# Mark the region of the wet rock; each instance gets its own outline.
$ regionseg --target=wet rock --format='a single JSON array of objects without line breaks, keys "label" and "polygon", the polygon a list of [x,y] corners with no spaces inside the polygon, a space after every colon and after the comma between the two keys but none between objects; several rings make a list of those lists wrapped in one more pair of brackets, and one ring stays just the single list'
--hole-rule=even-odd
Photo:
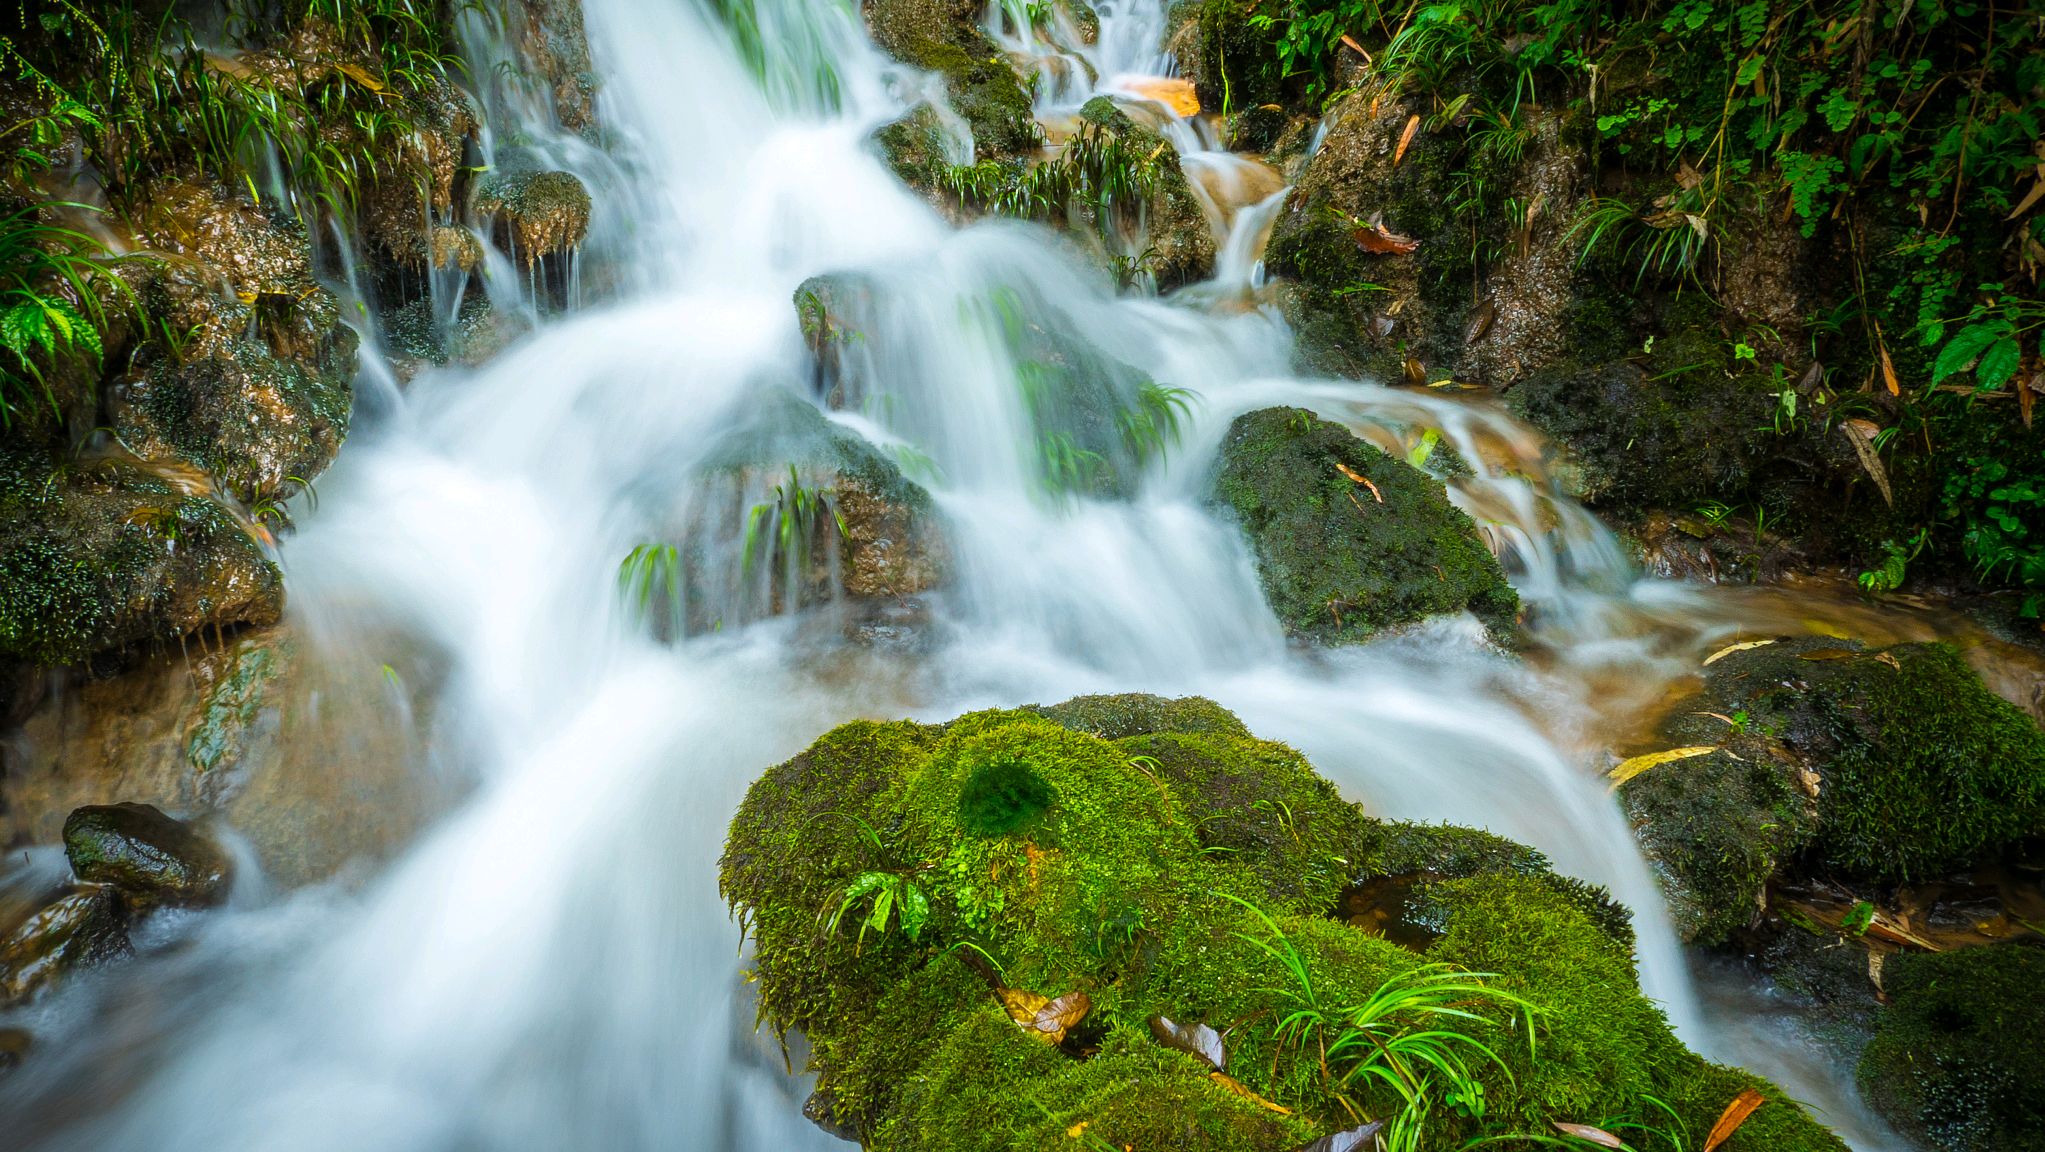
[{"label": "wet rock", "polygon": [[0,1028],[0,1076],[19,1066],[27,1056],[33,1044],[33,1035],[24,1029],[14,1028]]},{"label": "wet rock", "polygon": [[519,0],[506,21],[517,37],[524,57],[536,75],[544,80],[558,122],[567,130],[593,139],[597,129],[595,102],[599,84],[590,57],[580,0]]},{"label": "wet rock", "polygon": [[844,351],[862,339],[859,325],[873,306],[873,284],[859,273],[829,273],[809,278],[798,287],[794,298],[802,336],[815,370],[814,392],[830,409],[843,409],[846,401],[842,385]]},{"label": "wet rock", "polygon": [[63,836],[67,857],[80,881],[113,885],[126,894],[134,907],[149,907],[159,904],[202,905],[218,903],[226,897],[233,876],[230,860],[218,845],[186,824],[147,804],[126,803],[79,808],[65,822]]},{"label": "wet rock", "polygon": [[874,0],[862,9],[876,44],[900,61],[944,75],[952,108],[970,124],[978,158],[1033,152],[1042,139],[1034,118],[1031,97],[998,49],[979,27],[982,6],[972,0]]},{"label": "wet rock", "polygon": [[401,381],[408,381],[429,365],[479,366],[499,353],[528,329],[528,322],[520,316],[497,311],[485,294],[473,293],[465,296],[452,322],[442,323],[436,319],[434,302],[427,298],[417,299],[386,315],[384,329],[392,357],[392,369]]},{"label": "wet rock", "polygon": [[1292,122],[1291,115],[1280,105],[1266,104],[1252,107],[1238,113],[1230,120],[1228,128],[1228,147],[1234,150],[1264,153],[1272,150],[1290,129]]},{"label": "wet rock", "polygon": [[1179,162],[1177,152],[1161,134],[1136,122],[1108,97],[1094,97],[1081,110],[1081,120],[1111,139],[1119,141],[1138,155],[1155,158],[1160,179],[1146,206],[1141,224],[1148,243],[1136,245],[1151,252],[1147,266],[1161,291],[1205,280],[1212,275],[1216,253],[1213,232]]},{"label": "wet rock", "polygon": [[1708,668],[1705,694],[1665,721],[1657,740],[1665,747],[1714,747],[1716,752],[1654,766],[1621,786],[1620,796],[1669,896],[1679,929],[1687,938],[1713,944],[1762,920],[1772,884],[1813,873],[1848,882],[1879,884],[1925,880],[1992,860],[2045,828],[2045,733],[2023,712],[1991,693],[1956,650],[1940,644],[1907,644],[1881,650],[1822,638],[1776,642],[1725,656]]},{"label": "wet rock", "polygon": [[[1452,207],[1457,164],[1455,143],[1445,136],[1421,131],[1394,165],[1399,143],[1411,115],[1428,113],[1417,101],[1377,99],[1358,91],[1329,111],[1325,139],[1298,177],[1294,191],[1274,223],[1265,259],[1272,274],[1296,283],[1300,290],[1287,301],[1288,316],[1299,333],[1299,358],[1312,370],[1395,381],[1405,378],[1405,359],[1421,365],[1428,380],[1443,378],[1461,353],[1472,296],[1468,237],[1458,237]],[[1366,228],[1417,245],[1409,250],[1368,250],[1357,235]]]},{"label": "wet rock", "polygon": [[1347,429],[1298,409],[1272,408],[1237,417],[1224,441],[1210,499],[1235,514],[1253,547],[1267,597],[1289,635],[1323,644],[1357,643],[1390,628],[1442,614],[1472,612],[1498,637],[1509,637],[1515,630],[1518,600],[1468,517],[1449,503],[1441,483],[1352,435]]},{"label": "wet rock", "polygon": [[127,955],[126,914],[117,895],[109,886],[81,886],[53,901],[14,927],[0,942],[0,1008],[11,1006],[52,985],[72,971],[87,968]]},{"label": "wet rock", "polygon": [[147,459],[179,460],[206,471],[247,503],[279,497],[316,478],[333,459],[348,429],[357,336],[340,321],[338,301],[318,284],[311,271],[309,243],[296,221],[277,221],[222,187],[188,183],[171,186],[139,214],[138,239],[178,258],[135,265],[139,299],[173,339],[144,347],[132,370],[112,383],[106,394],[107,420],[129,450]]},{"label": "wet rock", "polygon": [[1183,73],[1193,78],[1202,107],[1221,109],[1285,103],[1290,93],[1284,65],[1278,58],[1272,33],[1255,22],[1258,16],[1287,19],[1285,8],[1272,0],[1198,0],[1192,25],[1173,38],[1174,47],[1183,47],[1177,59]]},{"label": "wet rock", "polygon": [[63,466],[31,452],[0,453],[0,652],[31,664],[55,666],[149,642],[172,643],[203,630],[275,623],[283,607],[282,579],[252,529],[211,494],[210,480],[189,471],[116,457]]},{"label": "wet rock", "polygon": [[[42,701],[0,745],[0,847],[58,843],[71,812],[117,796],[232,827],[250,848],[268,881],[287,887],[324,879],[352,860],[380,860],[404,843],[450,799],[419,766],[424,756],[413,735],[432,726],[431,670],[403,657],[404,644],[388,636],[329,659],[281,626],[244,632],[220,646],[210,636],[139,659],[112,678],[52,677]],[[393,661],[388,674],[377,660]]]},{"label": "wet rock", "polygon": [[[1321,1003],[1351,1004],[1425,963],[1453,964],[1543,1006],[1538,1060],[1521,1043],[1495,1045],[1501,1065],[1475,1064],[1487,1101],[1482,1123],[1430,1119],[1450,1145],[1492,1133],[1540,1130],[1562,1115],[1610,1115],[1652,1093],[1694,1129],[1706,1128],[1741,1089],[1755,1088],[1770,1100],[1725,1147],[1740,1152],[1842,1147],[1770,1085],[1689,1054],[1637,988],[1630,951],[1541,872],[1538,855],[1472,831],[1381,826],[1339,796],[1296,751],[1245,734],[1209,702],[1123,698],[962,716],[940,725],[862,721],[839,727],[756,782],[734,819],[721,868],[722,891],[753,932],[762,1018],[807,1037],[831,1122],[880,1152],[931,1147],[964,1130],[1006,1147],[1064,1142],[1075,1125],[1115,1146],[1291,1152],[1352,1123],[1317,1052],[1262,1026],[1226,1029],[1225,1074],[1257,1097],[1288,1103],[1282,1114],[1214,1077],[1212,1064],[1162,1046],[1144,1022],[1154,1016],[1217,1027],[1280,1010],[1287,949],[1310,968]],[[1384,865],[1495,861],[1503,867],[1427,883],[1436,931],[1416,948],[1329,917],[1347,882]],[[816,907],[842,904],[850,887],[877,873],[916,887],[898,906],[929,907],[914,926],[818,931]],[[1032,994],[1090,1003],[1058,1047],[1018,1026],[1005,1007]],[[1112,742],[1046,721],[1048,716],[1125,718],[1148,731]],[[960,941],[998,939],[1000,966],[969,961]],[[1018,1097],[1046,1101],[1049,1114],[1003,1107]]]},{"label": "wet rock", "polygon": [[1875,1110],[1924,1147],[1961,1152],[2020,1152],[2045,1147],[2045,1025],[2045,949],[2025,942],[1942,953],[1896,955],[1883,966],[1883,984],[1891,1001],[1856,1070],[1864,1098]]},{"label": "wet rock", "polygon": [[565,254],[580,246],[587,234],[592,200],[580,179],[569,173],[556,171],[513,172],[493,176],[483,182],[474,205],[478,213],[498,220],[498,237],[514,258],[529,266],[546,257]]}]

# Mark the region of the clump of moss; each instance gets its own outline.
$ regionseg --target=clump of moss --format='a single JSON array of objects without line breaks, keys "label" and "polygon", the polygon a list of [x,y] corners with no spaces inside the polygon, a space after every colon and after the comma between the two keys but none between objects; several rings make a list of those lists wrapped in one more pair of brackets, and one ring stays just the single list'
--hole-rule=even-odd
[{"label": "clump of moss", "polygon": [[2045,1144],[2045,1010],[2045,948],[2015,943],[1933,954],[1899,954],[1883,966],[1884,985],[1891,1002],[1857,1067],[1864,1096],[1885,1118],[1925,1146],[1962,1152],[2038,1152]]},{"label": "clump of moss", "polygon": [[[1499,974],[1488,978],[1542,1006],[1530,1018],[1488,1009],[1491,1021],[1451,1020],[1497,1052],[1501,1065],[1483,1064],[1484,1104],[1438,1110],[1428,1132],[1454,1145],[1477,1135],[1549,1131],[1549,1120],[1598,1121],[1668,1098],[1700,1130],[1752,1079],[1690,1055],[1635,987],[1629,950],[1524,848],[1463,830],[1387,828],[1341,799],[1294,750],[1252,737],[1212,702],[1092,697],[1040,710],[975,712],[942,725],[860,722],[838,728],[755,784],[734,821],[723,865],[723,891],[752,931],[763,1021],[806,1033],[819,1082],[806,1113],[872,1148],[946,1152],[1065,1146],[1077,1133],[1119,1147],[1287,1151],[1402,1106],[1391,1089],[1333,1080],[1313,1045],[1284,1036],[1274,1022],[1307,996],[1324,1009],[1355,1002],[1434,961]],[[1422,952],[1331,918],[1341,888],[1375,866],[1434,867],[1429,893],[1444,911],[1439,938]],[[918,934],[831,932],[828,923],[855,879],[879,871],[923,894],[930,911]],[[1839,1148],[1836,1140],[1764,1085],[1771,1103],[1725,1146],[1735,1152]],[[1084,993],[1089,1006],[1055,1045],[1016,1025],[992,986],[1053,997]],[[1148,1020],[1159,1015],[1225,1030],[1226,1073],[1153,1039]],[[1309,993],[1279,958],[1289,949],[1311,976]],[[1461,868],[1502,870],[1454,878]]]},{"label": "clump of moss", "polygon": [[1019,155],[1035,149],[1042,139],[1034,118],[1032,98],[999,50],[977,25],[978,8],[938,0],[877,0],[865,6],[865,15],[876,42],[895,57],[912,65],[944,74],[952,107],[969,123],[977,150],[983,155]]},{"label": "clump of moss", "polygon": [[1383,630],[1433,616],[1468,611],[1483,621],[1496,637],[1510,637],[1516,622],[1518,598],[1467,516],[1449,503],[1441,483],[1352,435],[1347,429],[1301,409],[1271,408],[1237,417],[1224,442],[1211,497],[1236,515],[1254,548],[1266,594],[1285,629],[1293,636],[1333,645],[1365,640]]}]

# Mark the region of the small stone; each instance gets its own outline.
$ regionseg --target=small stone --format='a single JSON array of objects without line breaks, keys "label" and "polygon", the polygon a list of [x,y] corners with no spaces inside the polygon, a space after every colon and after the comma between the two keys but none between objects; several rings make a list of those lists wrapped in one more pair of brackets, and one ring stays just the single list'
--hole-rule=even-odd
[{"label": "small stone", "polygon": [[17,1003],[74,969],[92,966],[128,953],[124,911],[118,895],[110,888],[95,884],[77,887],[27,918],[0,942],[0,1008]]},{"label": "small stone", "polygon": [[217,903],[226,896],[232,877],[231,863],[218,845],[149,804],[125,804],[79,808],[67,819],[63,833],[67,855],[77,876],[84,881],[117,885],[144,907],[160,903],[198,905]]}]

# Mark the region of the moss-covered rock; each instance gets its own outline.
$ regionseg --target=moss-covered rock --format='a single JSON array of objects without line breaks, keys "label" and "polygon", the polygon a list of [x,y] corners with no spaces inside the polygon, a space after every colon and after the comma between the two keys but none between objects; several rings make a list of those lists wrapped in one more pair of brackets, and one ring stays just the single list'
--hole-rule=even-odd
[{"label": "moss-covered rock", "polygon": [[1253,23],[1258,15],[1284,20],[1285,8],[1268,0],[1202,0],[1197,5],[1197,49],[1189,63],[1202,107],[1231,110],[1284,102],[1290,93],[1286,70],[1277,53],[1275,39],[1270,30]]},{"label": "moss-covered rock", "polygon": [[1271,408],[1237,417],[1223,444],[1211,498],[1236,516],[1254,549],[1267,598],[1289,634],[1323,643],[1361,642],[1382,630],[1437,615],[1471,611],[1499,637],[1509,636],[1515,627],[1518,599],[1468,517],[1449,503],[1441,483],[1351,434],[1347,429],[1301,409]]},{"label": "moss-covered rock", "polygon": [[1032,98],[1001,52],[979,27],[981,6],[971,0],[876,0],[863,6],[865,18],[877,44],[902,62],[945,75],[951,105],[970,125],[977,153],[982,158],[1029,153],[1041,143],[1041,134],[1034,119]]},{"label": "moss-covered rock", "polygon": [[494,235],[513,257],[529,267],[545,258],[565,255],[581,245],[587,234],[592,208],[591,199],[581,180],[570,173],[557,171],[526,171],[514,169],[487,178],[478,189],[475,211],[496,221]]},{"label": "moss-covered rock", "polygon": [[1147,266],[1160,288],[1167,290],[1207,279],[1213,274],[1216,242],[1200,204],[1180,164],[1177,150],[1159,133],[1135,121],[1111,99],[1102,95],[1089,101],[1081,108],[1080,121],[1152,162],[1159,178],[1143,213],[1142,226],[1147,243],[1138,246],[1149,252]]},{"label": "moss-covered rock", "polygon": [[1874,1109],[1925,1147],[1964,1152],[2034,1152],[2045,1147],[2045,1000],[2045,948],[2017,943],[1944,953],[1897,955],[1883,967],[1884,985],[1891,1001],[1857,1068],[1862,1093]]},{"label": "moss-covered rock", "polygon": [[[754,784],[734,821],[722,866],[722,888],[752,935],[762,1020],[806,1033],[819,1080],[807,1114],[877,1150],[1061,1148],[1088,1136],[1112,1146],[1282,1152],[1401,1108],[1399,1095],[1369,1081],[1331,1077],[1317,1038],[1281,1031],[1277,1018],[1304,1005],[1335,1013],[1386,986],[1425,978],[1430,963],[1499,974],[1470,978],[1540,1006],[1525,1018],[1516,1002],[1470,992],[1461,1004],[1487,1020],[1433,1018],[1488,1045],[1500,1062],[1475,1059],[1484,1095],[1453,1108],[1431,1087],[1426,1146],[1454,1146],[1481,1134],[1549,1131],[1549,1121],[1645,1118],[1649,1095],[1672,1102],[1692,1129],[1704,1129],[1741,1089],[1759,1086],[1770,1102],[1725,1146],[1735,1152],[1841,1147],[1771,1087],[1690,1055],[1637,990],[1627,943],[1585,912],[1585,899],[1543,869],[1537,854],[1477,832],[1381,825],[1338,796],[1294,750],[1253,737],[1211,701],[1097,696],[1039,709],[974,713],[941,725],[862,721],[837,728]],[[1440,931],[1412,948],[1331,917],[1341,892],[1377,866],[1424,873]],[[1225,1072],[1153,1038],[1156,1016],[1224,1031]],[[1087,998],[1054,1037],[1017,1025],[1035,1008],[1030,996]]]},{"label": "moss-covered rock", "polygon": [[1874,883],[1923,880],[1997,859],[2006,848],[2045,830],[2045,734],[2026,714],[1990,692],[1956,649],[1940,644],[1905,644],[1878,651],[1823,638],[1776,642],[1727,656],[1710,666],[1704,699],[1686,702],[1662,727],[1659,739],[1669,747],[1717,746],[1718,751],[1654,767],[1622,785],[1619,794],[1662,880],[1684,937],[1715,944],[1759,920],[1772,881],[1815,872],[1838,879]]},{"label": "moss-covered rock", "polygon": [[144,908],[160,904],[213,904],[225,898],[232,878],[232,863],[219,845],[151,805],[125,803],[84,807],[74,811],[66,821],[63,836],[66,854],[75,875],[83,882],[114,885],[126,895],[131,906]]},{"label": "moss-covered rock", "polygon": [[200,475],[113,458],[63,467],[39,452],[0,450],[0,654],[47,666],[73,663],[92,655],[151,641],[172,641],[203,629],[276,622],[282,611],[283,579],[247,526],[206,493],[210,484]]}]

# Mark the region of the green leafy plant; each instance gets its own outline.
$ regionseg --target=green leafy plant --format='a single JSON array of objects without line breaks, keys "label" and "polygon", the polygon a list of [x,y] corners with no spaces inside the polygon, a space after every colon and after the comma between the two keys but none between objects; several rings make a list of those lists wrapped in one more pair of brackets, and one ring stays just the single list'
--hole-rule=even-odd
[{"label": "green leafy plant", "polygon": [[918,940],[931,912],[929,895],[917,881],[906,875],[891,872],[867,871],[859,874],[845,888],[838,906],[828,922],[827,930],[835,934],[846,915],[862,901],[870,901],[864,915],[857,917],[858,929],[857,944],[862,947],[868,932],[885,933],[891,924],[912,942]]},{"label": "green leafy plant", "polygon": [[63,356],[84,356],[96,361],[103,353],[102,329],[108,320],[101,301],[103,293],[133,306],[133,295],[127,284],[109,271],[109,257],[100,241],[74,230],[41,221],[42,207],[29,205],[0,218],[0,426],[9,426],[20,411],[41,404],[56,412],[56,398],[49,385],[45,370]]},{"label": "green leafy plant", "polygon": [[828,519],[840,537],[849,536],[849,528],[836,505],[835,492],[828,488],[811,488],[803,484],[795,464],[788,465],[787,480],[774,488],[769,499],[753,506],[748,516],[742,549],[742,569],[749,577],[762,563],[776,559],[798,572],[807,564],[810,547],[820,523]]}]

